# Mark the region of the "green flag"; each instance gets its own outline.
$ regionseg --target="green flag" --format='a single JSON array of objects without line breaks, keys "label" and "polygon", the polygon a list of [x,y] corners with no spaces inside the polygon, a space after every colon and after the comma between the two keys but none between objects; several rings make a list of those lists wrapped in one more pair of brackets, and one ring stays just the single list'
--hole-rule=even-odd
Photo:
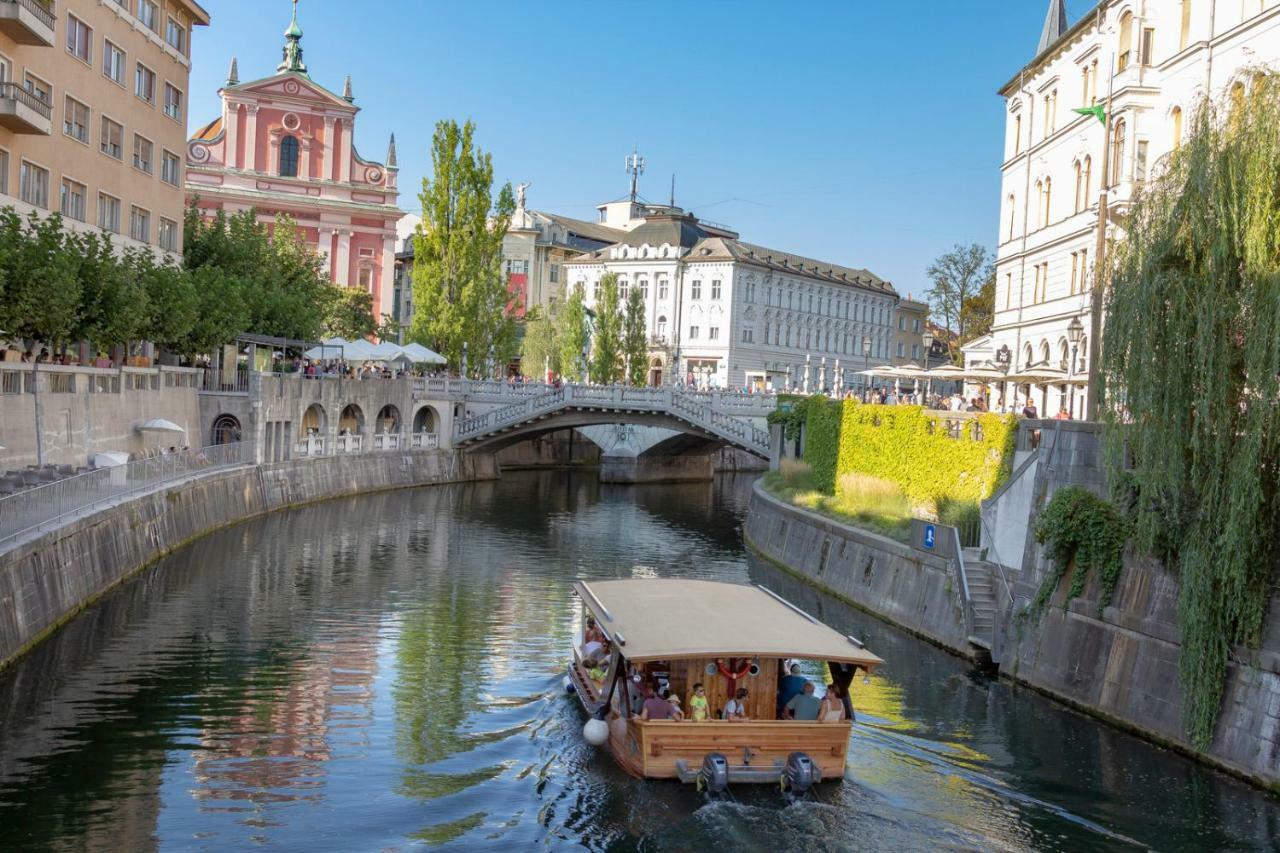
[{"label": "green flag", "polygon": [[1091,115],[1097,118],[1102,124],[1106,125],[1106,118],[1105,109],[1102,104],[1098,104],[1088,107],[1073,109],[1073,112],[1083,115]]}]

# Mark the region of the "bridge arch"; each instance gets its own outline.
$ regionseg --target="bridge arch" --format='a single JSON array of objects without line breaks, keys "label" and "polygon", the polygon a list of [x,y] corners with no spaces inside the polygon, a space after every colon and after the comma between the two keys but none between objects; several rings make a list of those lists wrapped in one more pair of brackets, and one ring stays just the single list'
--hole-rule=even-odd
[{"label": "bridge arch", "polygon": [[338,427],[340,435],[362,435],[364,432],[365,420],[363,411],[358,404],[352,403],[345,406],[340,413]]},{"label": "bridge arch", "polygon": [[418,408],[413,415],[412,431],[416,434],[425,433],[439,433],[442,420],[439,413],[431,404],[425,404]]},{"label": "bridge arch", "polygon": [[375,420],[375,433],[382,434],[398,434],[402,432],[400,411],[394,404],[387,404],[380,409]]},{"label": "bridge arch", "polygon": [[229,413],[221,413],[213,421],[211,431],[211,445],[221,445],[239,442],[242,436],[242,427],[238,417]]},{"label": "bridge arch", "polygon": [[323,436],[327,429],[327,415],[323,406],[319,403],[313,403],[305,410],[302,421],[302,436]]}]

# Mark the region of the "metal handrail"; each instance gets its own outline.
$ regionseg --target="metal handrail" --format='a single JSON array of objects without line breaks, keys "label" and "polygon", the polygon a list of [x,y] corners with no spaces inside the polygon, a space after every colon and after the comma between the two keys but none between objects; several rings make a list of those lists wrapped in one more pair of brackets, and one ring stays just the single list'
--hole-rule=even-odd
[{"label": "metal handrail", "polygon": [[0,543],[41,528],[66,517],[182,477],[242,464],[244,460],[243,443],[231,443],[163,454],[133,461],[119,466],[98,469],[25,489],[0,498]]},{"label": "metal handrail", "polygon": [[15,82],[0,83],[0,99],[14,100],[23,104],[39,113],[44,119],[51,119],[52,113],[52,106],[34,93],[27,90]]}]

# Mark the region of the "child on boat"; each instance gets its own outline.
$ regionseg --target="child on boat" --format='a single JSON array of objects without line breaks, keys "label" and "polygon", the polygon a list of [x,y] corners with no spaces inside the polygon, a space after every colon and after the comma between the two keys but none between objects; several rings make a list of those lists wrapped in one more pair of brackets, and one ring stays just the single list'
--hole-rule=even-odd
[{"label": "child on boat", "polygon": [[705,689],[703,683],[695,683],[693,690],[693,694],[690,699],[690,713],[692,721],[703,721],[708,719],[709,715],[708,701],[705,693]]}]

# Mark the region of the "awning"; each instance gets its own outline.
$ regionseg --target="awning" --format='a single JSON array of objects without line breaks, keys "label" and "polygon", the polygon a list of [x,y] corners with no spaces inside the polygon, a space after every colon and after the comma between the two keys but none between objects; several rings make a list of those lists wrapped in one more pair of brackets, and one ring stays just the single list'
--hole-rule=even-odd
[{"label": "awning", "polygon": [[964,368],[952,365],[948,365],[932,369],[926,372],[923,377],[927,378],[945,380],[950,380],[963,379],[966,374]]},{"label": "awning", "polygon": [[135,427],[136,430],[143,432],[155,432],[178,433],[185,434],[186,429],[169,420],[160,418],[152,418]]},{"label": "awning", "polygon": [[987,381],[1004,381],[1008,379],[1007,375],[1003,372],[992,368],[969,368],[964,371],[962,378],[966,380]]},{"label": "awning", "polygon": [[94,468],[104,468],[115,467],[127,464],[130,460],[130,455],[124,452],[110,451],[105,451],[94,454],[91,459],[91,463]]},{"label": "awning", "polygon": [[447,359],[443,356],[418,343],[414,342],[406,345],[402,347],[406,359],[414,363],[447,364]]},{"label": "awning", "polygon": [[625,579],[575,583],[575,588],[606,633],[619,645],[622,655],[632,662],[730,657],[796,658],[848,662],[871,669],[883,662],[879,657],[760,586],[684,579]]}]

